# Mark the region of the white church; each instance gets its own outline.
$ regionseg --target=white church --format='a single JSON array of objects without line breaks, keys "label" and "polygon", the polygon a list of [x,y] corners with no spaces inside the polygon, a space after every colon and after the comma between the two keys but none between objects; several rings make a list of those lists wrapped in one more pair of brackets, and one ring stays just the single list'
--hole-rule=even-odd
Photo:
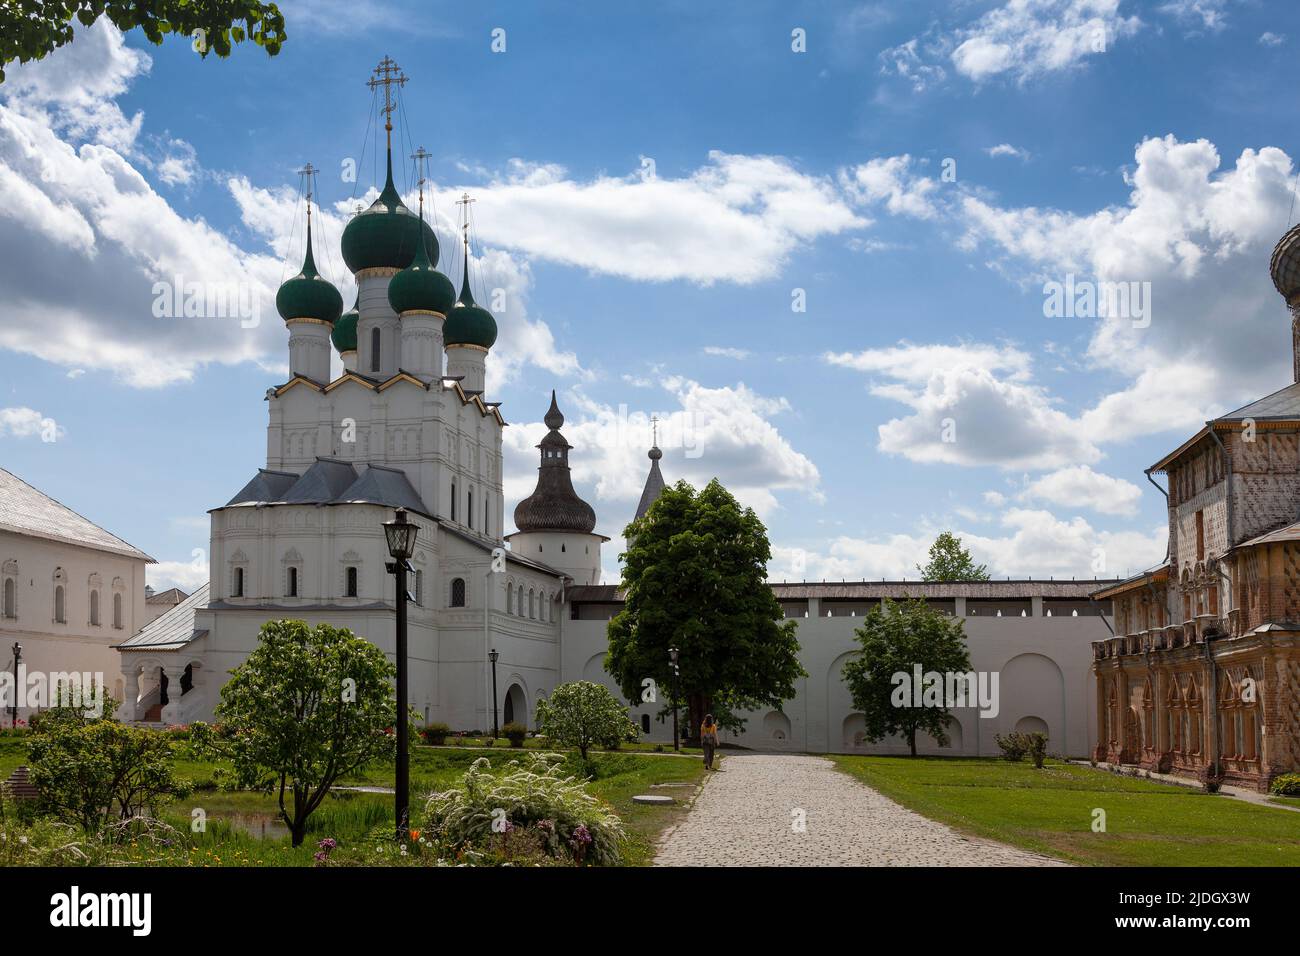
[{"label": "white church", "polygon": [[[485,392],[485,369],[498,334],[494,317],[473,298],[467,231],[458,290],[438,269],[440,246],[422,211],[406,207],[392,180],[390,91],[396,67],[385,59],[371,84],[383,88],[389,143],[386,182],[373,205],[351,218],[341,237],[342,255],[358,286],[356,304],[345,313],[340,293],[314,267],[309,191],[306,261],[278,292],[276,305],[288,329],[290,378],[267,392],[267,461],[210,516],[210,582],[119,644],[123,718],[171,725],[211,719],[228,672],[248,657],[265,622],[286,617],[348,628],[394,654],[395,585],[382,526],[400,506],[419,527],[409,610],[410,705],[422,718],[468,732],[515,720],[534,727],[536,702],[559,683],[582,678],[616,686],[603,667],[607,621],[622,606],[617,587],[600,583],[602,544],[594,511],[573,489],[562,415],[552,393],[534,493],[515,507],[511,532],[504,512],[501,408]],[[903,743],[868,744],[838,672],[854,650],[854,619],[885,597],[920,596],[965,619],[974,667],[1002,672],[1002,708],[995,721],[959,714],[944,753],[994,753],[993,734],[1014,729],[1046,730],[1058,750],[1084,755],[1090,746],[1090,643],[1109,635],[1108,609],[1087,600],[1097,582],[1024,581],[945,584],[906,582],[773,585],[788,616],[803,618],[798,635],[809,676],[781,710],[752,714],[739,745],[794,750],[891,752]],[[629,708],[649,739],[671,740],[671,727],[656,704]],[[664,484],[655,447],[638,514],[645,514]],[[331,347],[341,356],[343,372],[331,378]],[[498,653],[494,700],[491,651]]]}]

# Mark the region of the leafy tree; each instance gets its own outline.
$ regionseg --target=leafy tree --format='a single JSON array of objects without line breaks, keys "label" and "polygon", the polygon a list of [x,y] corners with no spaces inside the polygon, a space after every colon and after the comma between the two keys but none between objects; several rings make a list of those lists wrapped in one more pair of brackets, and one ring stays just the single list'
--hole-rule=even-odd
[{"label": "leafy tree", "polygon": [[[929,607],[923,599],[896,603],[885,598],[882,606],[871,610],[855,633],[862,654],[844,665],[842,673],[856,708],[865,715],[865,737],[873,743],[892,733],[906,736],[912,756],[916,756],[917,731],[926,732],[942,745],[946,744],[951,702],[941,692],[939,701],[922,700],[919,707],[912,693],[896,693],[900,686],[894,675],[905,674],[911,683],[918,665],[923,676],[927,672],[965,674],[971,667],[961,619],[947,616]],[[910,691],[910,683],[901,686]]]},{"label": "leafy tree", "polygon": [[233,670],[231,679],[222,689],[216,712],[218,728],[196,723],[190,733],[196,753],[231,760],[237,787],[278,793],[280,815],[290,830],[294,847],[303,843],[306,823],[337,780],[378,759],[395,759],[395,695],[391,684],[396,668],[376,646],[346,630],[322,624],[311,627],[301,620],[278,620],[263,624],[258,645],[244,662]]},{"label": "leafy tree", "polygon": [[576,681],[558,685],[548,698],[540,699],[537,705],[537,721],[542,733],[563,745],[577,748],[583,761],[587,761],[589,749],[593,746],[616,740],[637,741],[640,729],[629,719],[626,708],[605,686],[587,681]]},{"label": "leafy tree", "polygon": [[783,700],[795,697],[795,680],[806,675],[799,662],[795,621],[783,621],[782,609],[766,580],[766,565],[771,555],[766,529],[751,508],[742,508],[733,496],[715,479],[699,492],[683,481],[665,488],[645,516],[630,523],[624,531],[628,541],[623,574],[624,607],[608,626],[609,646],[606,665],[628,700],[641,700],[649,678],[666,699],[673,688],[669,647],[679,648],[679,692],[687,704],[687,726],[690,739],[697,742],[703,715],[714,712],[723,728],[744,729],[736,710],[781,706]]},{"label": "leafy tree", "polygon": [[969,550],[962,548],[961,539],[944,530],[935,540],[928,551],[928,562],[924,565],[917,565],[917,569],[922,572],[922,580],[943,582],[962,581],[982,581],[990,579],[986,565],[975,565]]},{"label": "leafy tree", "polygon": [[40,59],[74,39],[74,20],[87,27],[104,15],[123,33],[139,26],[151,44],[160,45],[167,34],[181,35],[203,58],[211,51],[224,58],[230,55],[232,45],[249,39],[274,57],[285,39],[284,20],[276,4],[241,0],[66,0],[57,3],[40,0],[15,0],[0,4],[0,83],[4,80],[3,66],[16,59],[21,63]]},{"label": "leafy tree", "polygon": [[173,775],[173,754],[167,733],[124,725],[111,717],[117,703],[105,695],[106,706],[103,717],[91,718],[78,708],[58,707],[42,712],[35,721],[28,748],[31,780],[40,793],[42,808],[63,820],[77,823],[88,832],[98,832],[115,818],[127,821],[146,812],[156,815],[162,805],[172,798],[186,796],[191,788]]}]

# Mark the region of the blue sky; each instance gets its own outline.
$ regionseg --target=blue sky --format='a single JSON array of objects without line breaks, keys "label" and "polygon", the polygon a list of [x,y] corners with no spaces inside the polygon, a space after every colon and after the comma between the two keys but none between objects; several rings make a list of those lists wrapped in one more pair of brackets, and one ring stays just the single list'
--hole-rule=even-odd
[{"label": "blue sky", "polygon": [[[37,65],[11,69],[0,91],[0,272],[9,310],[0,327],[0,464],[160,559],[154,582],[193,585],[192,549],[206,547],[206,510],[225,502],[265,460],[265,389],[284,380],[287,334],[270,304],[276,284],[302,261],[297,167],[320,167],[318,260],[352,300],[336,242],[349,210],[374,184],[369,71],[387,54],[409,75],[397,131],[399,182],[412,196],[411,148],[425,146],[444,253],[453,245],[454,196],[473,192],[479,285],[506,292],[488,386],[507,418],[507,507],[531,489],[541,414],[554,387],[568,418],[578,484],[608,535],[607,580],[645,473],[650,413],[665,419],[665,476],[700,483],[716,475],[765,517],[775,549],[775,579],[908,576],[937,530],[956,529],[997,575],[1121,575],[1158,561],[1164,554],[1163,501],[1141,472],[1207,418],[1289,383],[1287,311],[1267,280],[1268,251],[1291,222],[1297,143],[1285,110],[1300,29],[1293,4],[1260,0],[1025,0],[943,3],[388,4],[283,3],[290,39],[275,59],[246,44],[225,61],[97,26]],[[154,318],[152,286],[180,272],[193,281],[241,283],[267,303],[253,329],[232,318]],[[1150,283],[1149,325],[1128,317],[1045,317],[1044,282],[1087,281]]]}]

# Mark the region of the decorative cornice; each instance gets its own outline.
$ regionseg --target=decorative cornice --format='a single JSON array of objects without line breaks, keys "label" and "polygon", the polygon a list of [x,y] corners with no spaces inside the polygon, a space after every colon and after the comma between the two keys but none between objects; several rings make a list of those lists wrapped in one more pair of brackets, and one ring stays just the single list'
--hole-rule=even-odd
[{"label": "decorative cornice", "polygon": [[449,351],[454,348],[473,350],[487,354],[490,350],[478,345],[467,343],[452,343],[445,346],[445,350]]},{"label": "decorative cornice", "polygon": [[301,323],[322,325],[331,328],[334,324],[328,321],[312,317],[295,317],[285,320],[286,325]]},{"label": "decorative cornice", "polygon": [[356,272],[354,278],[358,281],[365,278],[391,278],[403,270],[393,267],[369,267]]},{"label": "decorative cornice", "polygon": [[408,316],[428,316],[446,320],[445,314],[434,310],[412,309],[399,313],[399,318],[404,318]]}]

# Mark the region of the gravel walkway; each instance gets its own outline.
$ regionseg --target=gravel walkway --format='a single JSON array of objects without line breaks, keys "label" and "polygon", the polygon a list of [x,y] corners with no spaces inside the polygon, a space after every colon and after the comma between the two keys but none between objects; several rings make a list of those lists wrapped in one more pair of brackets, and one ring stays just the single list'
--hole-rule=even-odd
[{"label": "gravel walkway", "polygon": [[910,811],[836,769],[830,760],[807,755],[725,755],[721,770],[707,775],[704,787],[686,818],[663,837],[655,862],[657,866],[891,866],[1023,866],[1062,865],[1059,861],[1001,844],[971,838]]}]

